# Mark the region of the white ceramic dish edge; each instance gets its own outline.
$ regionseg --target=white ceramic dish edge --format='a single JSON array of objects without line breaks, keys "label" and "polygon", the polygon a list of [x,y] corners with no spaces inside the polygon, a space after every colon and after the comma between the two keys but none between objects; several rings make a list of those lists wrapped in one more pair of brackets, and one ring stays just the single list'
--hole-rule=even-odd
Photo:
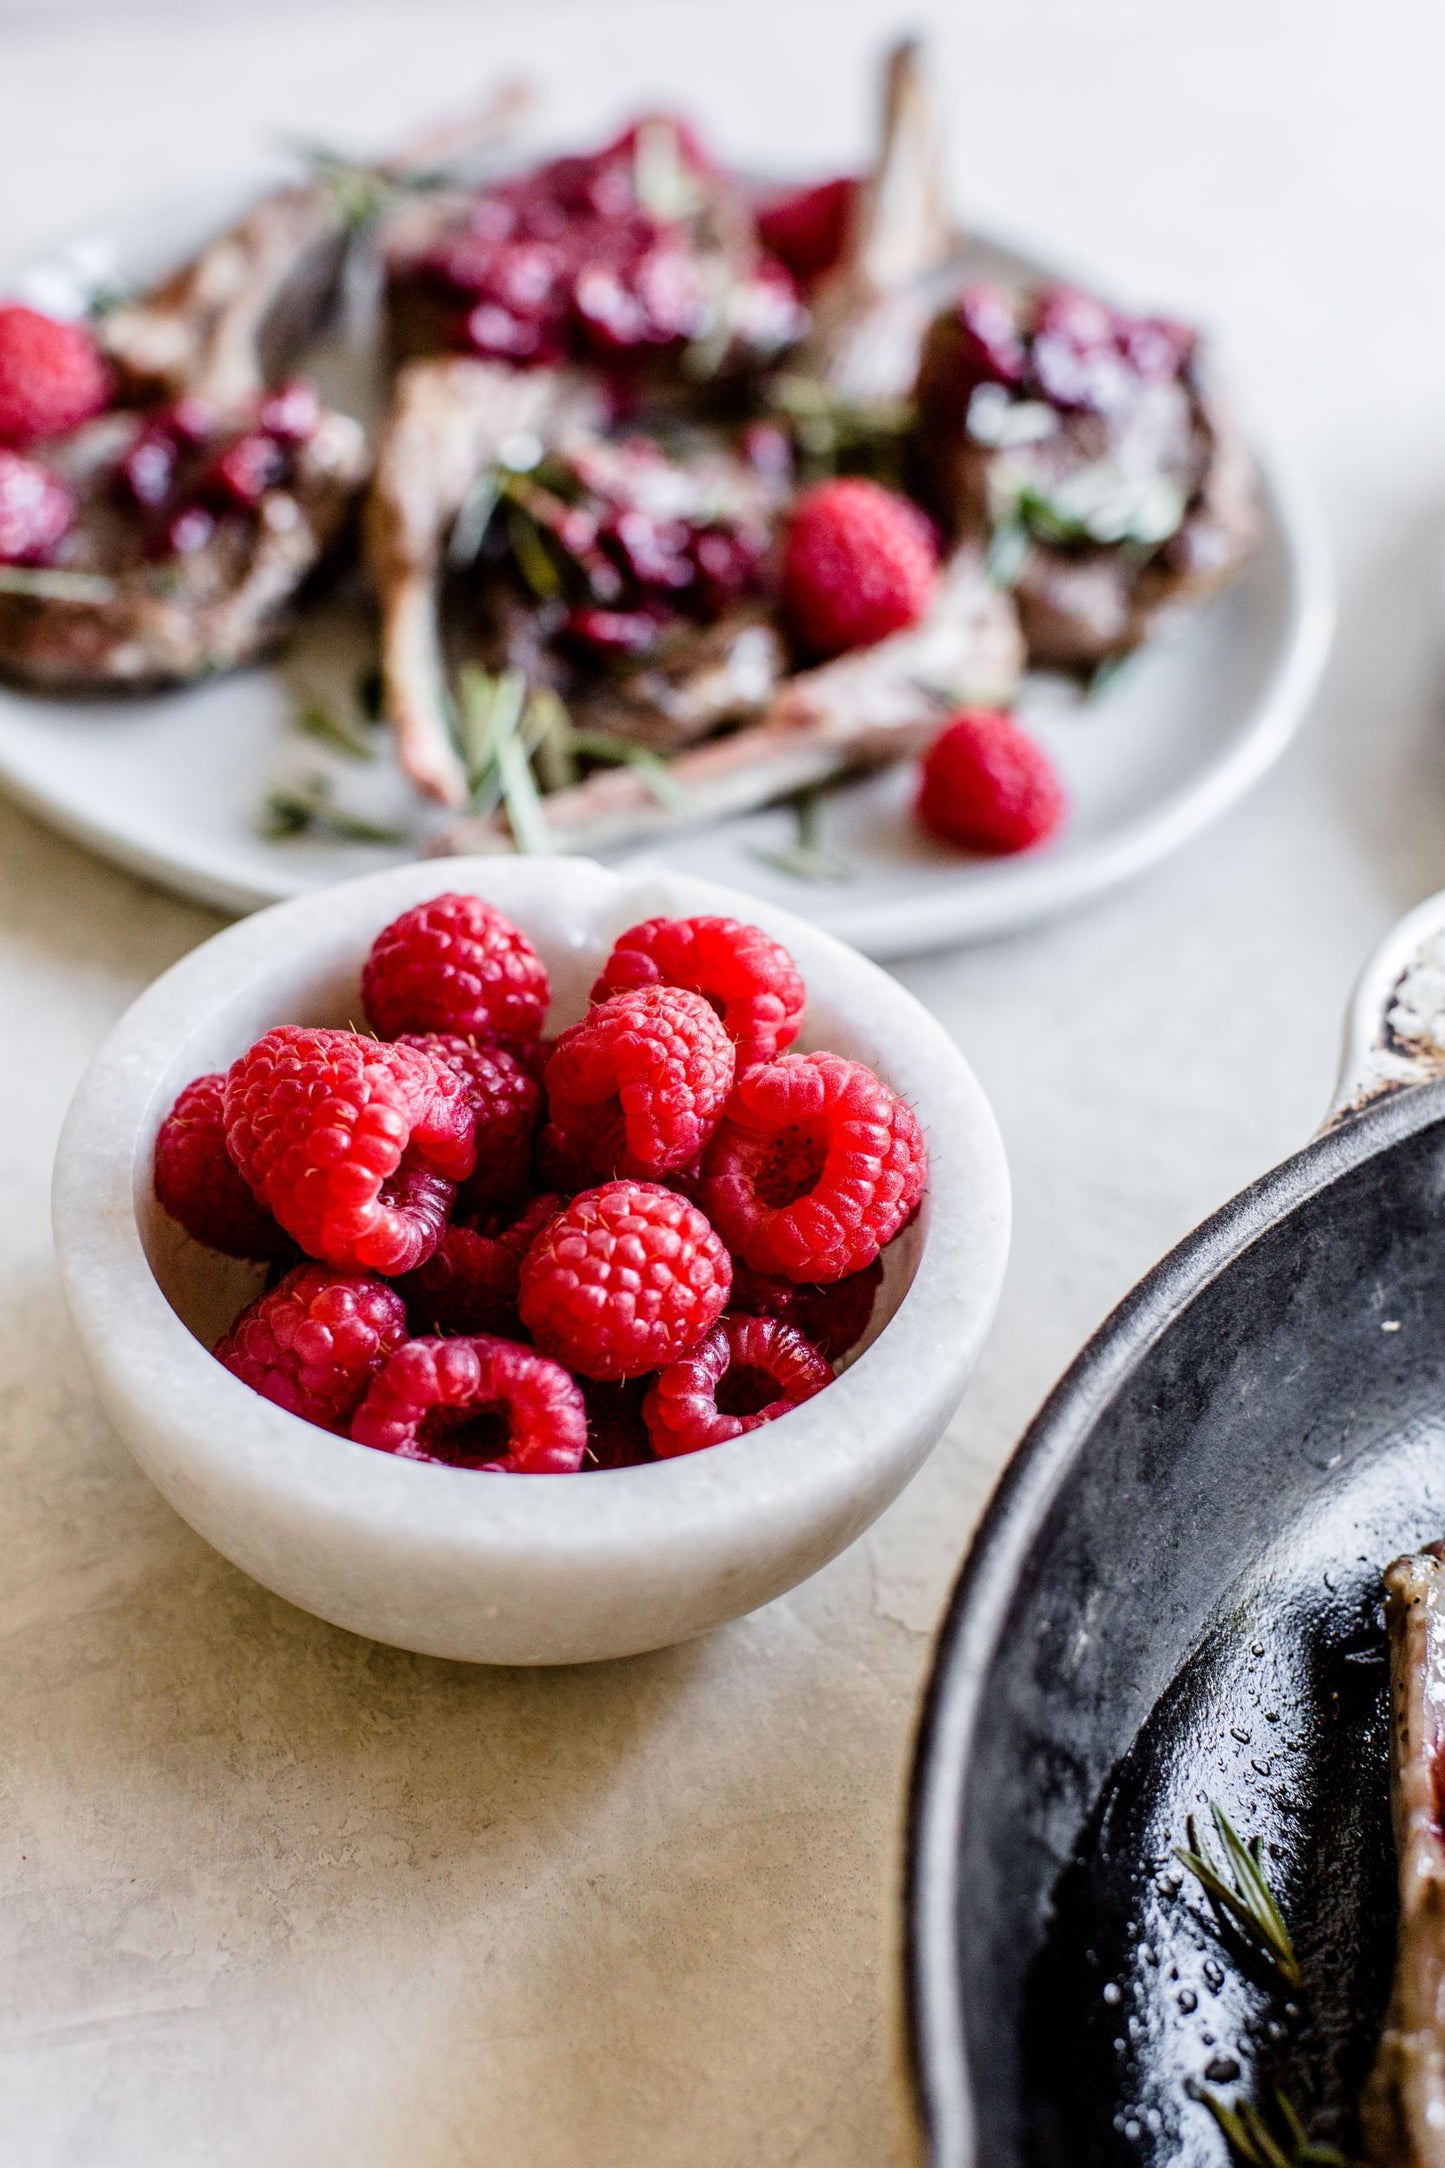
[{"label": "white ceramic dish edge", "polygon": [[[769,1600],[825,1564],[860,1533],[907,1483],[947,1423],[972,1371],[996,1306],[1008,1245],[1009,1192],[1001,1139],[985,1097],[956,1046],[904,989],[840,943],[787,913],[680,875],[616,873],[582,860],[484,860],[408,865],[274,907],[225,930],[162,976],[118,1023],[75,1095],[57,1154],[53,1220],[66,1297],[105,1407],[142,1468],[201,1536],[265,1586],[338,1625],[425,1653],[474,1661],[537,1664],[615,1657],[683,1639]],[[810,1019],[880,1066],[919,1110],[929,1132],[931,1171],[916,1273],[885,1333],[818,1399],[764,1430],[681,1461],[581,1478],[498,1478],[399,1463],[316,1430],[255,1395],[219,1367],[170,1306],[149,1265],[137,1211],[150,1196],[150,1159],[156,1126],[185,1077],[223,1062],[268,1024],[303,1013],[358,964],[376,930],[412,902],[455,886],[482,891],[533,931],[559,978],[572,951],[579,1003],[598,951],[625,925],[658,912],[744,911],[791,947],[810,989]]]}]

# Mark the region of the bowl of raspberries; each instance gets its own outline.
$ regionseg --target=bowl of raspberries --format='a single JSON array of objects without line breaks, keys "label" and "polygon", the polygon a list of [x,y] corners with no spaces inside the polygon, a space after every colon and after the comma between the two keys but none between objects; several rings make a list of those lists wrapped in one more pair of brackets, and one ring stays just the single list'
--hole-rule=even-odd
[{"label": "bowl of raspberries", "polygon": [[272,908],[221,933],[163,976],[123,1018],[77,1091],[56,1161],[55,1235],[70,1308],[109,1413],[143,1468],[201,1536],[268,1588],[334,1623],[411,1650],[475,1661],[541,1664],[612,1657],[674,1642],[769,1600],[824,1564],[865,1528],[913,1474],[956,1408],[990,1322],[1008,1249],[1008,1183],[997,1126],[965,1060],[935,1021],[883,971],[803,921],[681,875],[613,872],[582,859],[484,859],[400,868]]}]

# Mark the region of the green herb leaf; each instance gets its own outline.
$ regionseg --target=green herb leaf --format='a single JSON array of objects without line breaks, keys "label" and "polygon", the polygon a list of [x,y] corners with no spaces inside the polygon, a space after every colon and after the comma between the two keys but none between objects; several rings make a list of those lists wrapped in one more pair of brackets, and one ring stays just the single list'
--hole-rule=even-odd
[{"label": "green herb leaf", "polygon": [[335,806],[324,778],[317,777],[308,784],[274,789],[265,799],[261,817],[261,834],[270,841],[281,841],[307,833],[317,833],[348,842],[399,847],[409,840],[403,832],[350,814]]},{"label": "green herb leaf", "polygon": [[799,792],[789,801],[796,817],[797,836],[793,845],[778,850],[754,846],[749,854],[759,861],[796,878],[816,883],[836,883],[852,879],[853,870],[848,863],[828,850],[824,841],[822,807],[833,786],[820,783]]},{"label": "green herb leaf", "polygon": [[684,788],[676,782],[665,760],[654,751],[607,732],[583,729],[572,731],[570,741],[574,751],[588,758],[608,764],[626,765],[635,771],[661,805],[683,817],[693,810],[693,801]]},{"label": "green herb leaf", "polygon": [[1235,2158],[1250,2168],[1356,2168],[1347,2156],[1331,2145],[1309,2140],[1297,2112],[1280,2090],[1274,2092],[1274,2127],[1254,2104],[1244,2100],[1228,2107],[1217,2094],[1201,2087],[1196,2096],[1213,2116]]},{"label": "green herb leaf", "polygon": [[1188,1822],[1189,1849],[1174,1847],[1175,1856],[1197,1880],[1218,1909],[1260,1954],[1273,1964],[1289,1987],[1299,1987],[1301,1974],[1288,1929],[1264,1875],[1260,1839],[1246,1846],[1217,1802],[1210,1801],[1211,1813],[1229,1874],[1228,1881],[1206,1845],[1196,1838],[1193,1817]]},{"label": "green herb leaf", "polygon": [[513,498],[508,505],[509,534],[517,566],[536,599],[543,602],[554,600],[562,591],[561,576],[538,525]]},{"label": "green herb leaf", "polygon": [[376,759],[376,748],[360,731],[318,699],[311,699],[302,703],[295,716],[295,726],[302,734],[327,744],[353,760],[368,761]]},{"label": "green herb leaf", "polygon": [[106,604],[115,598],[116,586],[114,581],[102,575],[5,564],[0,566],[0,593],[11,593],[40,600],[94,604]]}]

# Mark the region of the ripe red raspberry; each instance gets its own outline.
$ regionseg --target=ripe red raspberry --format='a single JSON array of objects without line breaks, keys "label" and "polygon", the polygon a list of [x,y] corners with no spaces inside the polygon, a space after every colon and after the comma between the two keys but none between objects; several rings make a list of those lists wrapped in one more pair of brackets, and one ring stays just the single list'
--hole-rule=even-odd
[{"label": "ripe red raspberry", "polygon": [[517,1302],[521,1262],[535,1237],[563,1205],[559,1196],[536,1197],[510,1226],[489,1222],[479,1225],[453,1223],[446,1228],[438,1248],[423,1265],[397,1282],[406,1302],[414,1333],[496,1334],[515,1338],[520,1330]]},{"label": "ripe red raspberry", "polygon": [[740,1314],[775,1318],[792,1326],[828,1360],[837,1361],[859,1341],[868,1327],[882,1276],[882,1261],[876,1258],[867,1268],[827,1285],[810,1285],[759,1273],[735,1260],[730,1309]]},{"label": "ripe red raspberry", "polygon": [[794,507],[785,547],[781,579],[782,606],[800,641],[814,656],[824,659],[876,642],[919,621],[929,606],[937,580],[938,556],[933,531],[925,515],[908,500],[865,478],[848,478],[822,483],[802,494]]},{"label": "ripe red raspberry", "polygon": [[476,1167],[457,1203],[457,1217],[469,1217],[504,1199],[516,1196],[526,1189],[532,1142],[542,1101],[542,1088],[517,1057],[498,1044],[479,1045],[475,1040],[453,1034],[405,1034],[395,1043],[415,1047],[447,1063],[461,1076],[469,1091],[475,1115]]},{"label": "ripe red raspberry", "polygon": [[642,1178],[693,1162],[715,1125],[732,1087],[736,1060],[734,1047],[711,1005],[698,994],[668,985],[648,985],[611,996],[560,1037],[545,1074],[552,1125],[600,1173],[615,1171]]},{"label": "ripe red raspberry", "polygon": [[644,1415],[654,1451],[661,1458],[676,1457],[750,1432],[814,1396],[833,1380],[832,1366],[792,1327],[774,1318],[725,1316],[700,1345],[662,1369],[645,1398]]},{"label": "ripe red raspberry", "polygon": [[647,1382],[644,1378],[619,1381],[581,1380],[588,1425],[585,1465],[588,1469],[607,1469],[646,1464],[655,1458],[643,1414]]},{"label": "ripe red raspberry", "polygon": [[226,1080],[224,1103],[227,1148],[253,1190],[308,1253],[340,1270],[363,1268],[394,1275],[415,1269],[438,1246],[458,1182],[472,1172],[474,1119],[467,1089],[455,1070],[412,1048],[381,1044],[354,1033],[285,1025],[270,1031],[233,1065]]},{"label": "ripe red raspberry", "polygon": [[713,1006],[735,1046],[737,1069],[774,1057],[797,1038],[806,998],[803,983],[787,951],[757,927],[727,918],[703,916],[685,919],[654,918],[620,934],[590,996],[595,1004],[626,990],[659,983],[693,991]]},{"label": "ripe red raspberry", "polygon": [[45,563],[74,522],[75,501],[67,486],[38,463],[0,448],[0,563],[39,565]]},{"label": "ripe red raspberry", "polygon": [[429,1032],[482,1036],[495,1033],[533,1040],[540,1034],[550,996],[546,967],[528,940],[505,916],[478,896],[452,893],[433,898],[404,913],[377,936],[362,974],[362,997],[367,1017],[382,1038]]},{"label": "ripe red raspberry", "polygon": [[841,256],[859,185],[853,176],[841,176],[786,195],[761,207],[756,216],[757,235],[768,252],[777,257],[799,283],[805,286],[833,268]]},{"label": "ripe red raspberry", "polygon": [[1043,840],[1058,829],[1067,809],[1063,789],[1048,755],[1007,713],[974,709],[960,713],[945,726],[924,758],[916,811],[922,824],[942,840],[975,851],[992,854],[1016,853]]},{"label": "ripe red raspberry", "polygon": [[560,1365],[517,1343],[485,1335],[460,1338],[426,1338],[408,1341],[395,1352],[373,1380],[351,1423],[354,1441],[406,1458],[438,1464],[525,1474],[572,1473],[582,1465],[588,1424],[581,1390]]},{"label": "ripe red raspberry", "polygon": [[14,301],[0,306],[0,444],[19,445],[69,432],[105,408],[110,395],[110,374],[86,325],[55,319]]},{"label": "ripe red raspberry", "polygon": [[158,1202],[194,1239],[226,1255],[268,1262],[294,1253],[293,1245],[253,1194],[226,1149],[223,1113],[224,1073],[200,1076],[184,1088],[157,1133],[154,1160],[154,1184]]},{"label": "ripe red raspberry", "polygon": [[606,1380],[640,1376],[673,1359],[705,1335],[723,1312],[732,1280],[727,1252],[702,1213],[683,1197],[655,1185],[622,1180],[581,1194],[537,1237],[522,1266],[520,1307],[522,1318],[541,1348],[584,1376]]},{"label": "ripe red raspberry", "polygon": [[865,1066],[830,1053],[791,1054],[743,1074],[706,1152],[698,1201],[732,1251],[756,1271],[803,1282],[828,1284],[865,1269],[900,1229],[923,1193],[927,1174],[926,1146],[912,1110]]},{"label": "ripe red raspberry", "polygon": [[274,1288],[244,1310],[213,1352],[238,1379],[285,1409],[328,1430],[345,1433],[374,1373],[407,1338],[406,1307],[396,1290],[370,1275],[338,1275],[322,1265],[307,1263],[294,1268]]}]

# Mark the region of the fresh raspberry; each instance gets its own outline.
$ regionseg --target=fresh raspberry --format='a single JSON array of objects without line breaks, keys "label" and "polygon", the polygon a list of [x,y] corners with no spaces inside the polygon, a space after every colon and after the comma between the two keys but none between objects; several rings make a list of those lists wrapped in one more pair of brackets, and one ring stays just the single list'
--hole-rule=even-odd
[{"label": "fresh raspberry", "polygon": [[732,1085],[736,1063],[734,1046],[713,1008],[699,993],[656,983],[611,996],[560,1037],[545,1073],[553,1127],[602,1173],[614,1171],[641,1178],[692,1163],[716,1124]]},{"label": "fresh raspberry", "polygon": [[659,1458],[675,1457],[726,1441],[757,1428],[814,1396],[833,1380],[832,1366],[792,1327],[774,1318],[726,1315],[701,1344],[662,1369],[645,1398],[644,1416],[653,1448]]},{"label": "fresh raspberry", "polygon": [[105,408],[110,395],[110,373],[87,327],[81,323],[57,320],[19,303],[0,304],[0,444],[19,445],[69,432]]},{"label": "fresh raspberry", "polygon": [[616,1381],[581,1380],[581,1387],[587,1414],[588,1429],[585,1462],[586,1468],[607,1469],[645,1464],[655,1457],[642,1411],[648,1384],[644,1378]]},{"label": "fresh raspberry", "polygon": [[407,1338],[406,1310],[400,1295],[384,1282],[369,1275],[338,1275],[322,1265],[307,1263],[294,1268],[274,1288],[245,1309],[214,1350],[217,1359],[241,1381],[285,1409],[328,1430],[345,1433],[374,1373]]},{"label": "fresh raspberry", "polygon": [[661,983],[699,994],[716,1012],[736,1048],[737,1069],[774,1057],[797,1038],[806,998],[803,983],[787,951],[755,926],[727,918],[705,916],[686,919],[654,918],[620,934],[590,996],[595,1004],[626,990]]},{"label": "fresh raspberry", "polygon": [[539,1036],[549,1000],[549,983],[545,965],[525,936],[503,915],[479,896],[451,893],[421,903],[384,928],[372,946],[362,977],[362,997],[368,1019],[383,1038],[430,1032],[467,1035],[509,1034],[525,1040]]},{"label": "fresh raspberry", "polygon": [[454,1069],[413,1048],[382,1044],[354,1033],[286,1025],[270,1031],[231,1067],[225,1086],[224,1111],[227,1147],[252,1189],[308,1253],[340,1270],[369,1269],[394,1275],[415,1269],[437,1248],[458,1183],[472,1173],[474,1116],[467,1088]]},{"label": "fresh raspberry", "polygon": [[944,841],[974,851],[996,855],[1021,851],[1043,840],[1060,828],[1066,809],[1065,794],[1049,756],[1006,712],[972,709],[956,715],[943,729],[924,758],[916,809],[922,825]]},{"label": "fresh raspberry", "polygon": [[526,1189],[533,1138],[542,1102],[542,1088],[517,1057],[499,1044],[480,1045],[473,1039],[452,1034],[405,1034],[395,1043],[412,1046],[447,1063],[462,1077],[471,1097],[475,1115],[476,1168],[457,1203],[457,1217],[469,1218],[503,1199],[517,1196]]},{"label": "fresh raspberry", "polygon": [[765,248],[780,260],[797,281],[805,287],[835,266],[842,253],[860,186],[854,176],[842,176],[788,194],[762,206],[756,214],[757,235]]},{"label": "fresh raspberry", "polygon": [[868,1327],[882,1276],[882,1261],[877,1258],[866,1268],[827,1285],[799,1283],[753,1271],[735,1260],[730,1309],[745,1315],[775,1318],[793,1327],[829,1361],[837,1361],[859,1341]]},{"label": "fresh raspberry", "polygon": [[516,1343],[486,1335],[460,1338],[424,1338],[405,1342],[375,1377],[351,1423],[354,1441],[409,1459],[454,1466],[527,1474],[572,1473],[582,1466],[588,1422],[580,1388],[560,1365]]},{"label": "fresh raspberry", "polygon": [[847,478],[823,483],[803,493],[795,505],[786,540],[781,579],[782,605],[800,641],[814,655],[823,659],[872,644],[919,621],[929,606],[938,576],[938,553],[933,531],[925,515],[908,500],[865,478]]},{"label": "fresh raspberry", "polygon": [[927,1151],[914,1113],[869,1068],[831,1053],[788,1054],[741,1077],[706,1153],[698,1201],[732,1251],[754,1270],[800,1282],[829,1284],[866,1268],[903,1225],[924,1191],[927,1173]]},{"label": "fresh raspberry", "polygon": [[521,1268],[521,1317],[541,1348],[584,1376],[606,1380],[640,1376],[675,1358],[707,1333],[724,1310],[731,1282],[731,1264],[726,1251],[703,1214],[683,1197],[655,1185],[622,1180],[576,1196],[535,1241]]},{"label": "fresh raspberry", "polygon": [[273,1218],[256,1199],[226,1149],[223,1113],[224,1072],[199,1077],[183,1089],[157,1134],[154,1158],[154,1186],[159,1203],[194,1239],[226,1255],[266,1262],[294,1254],[294,1247]]},{"label": "fresh raspberry", "polygon": [[75,500],[66,485],[40,464],[0,448],[0,563],[37,565],[45,563],[73,524],[76,511]]},{"label": "fresh raspberry", "polygon": [[520,1328],[517,1302],[521,1261],[537,1235],[562,1206],[560,1196],[544,1196],[533,1199],[519,1218],[509,1226],[449,1224],[436,1251],[417,1270],[398,1281],[415,1333],[495,1334],[515,1338]]}]

